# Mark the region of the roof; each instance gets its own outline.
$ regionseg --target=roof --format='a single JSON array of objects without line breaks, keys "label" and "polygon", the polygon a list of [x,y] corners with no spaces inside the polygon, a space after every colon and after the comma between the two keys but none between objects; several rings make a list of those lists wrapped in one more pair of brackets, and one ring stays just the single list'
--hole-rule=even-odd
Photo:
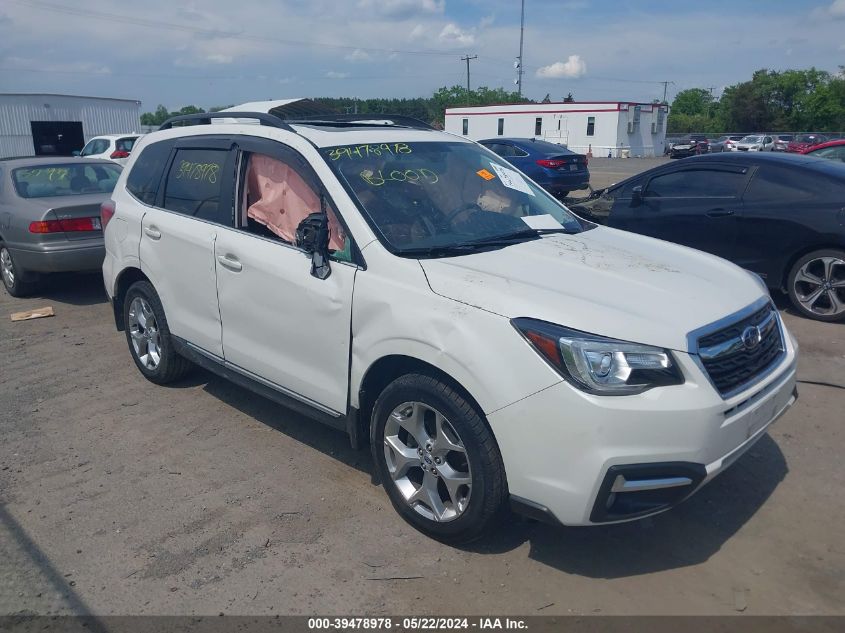
[{"label": "roof", "polygon": [[336,113],[334,110],[307,98],[293,98],[289,99],[258,101],[245,103],[221,110],[221,112],[261,112],[275,115],[283,119],[293,119],[307,115]]},{"label": "roof", "polygon": [[14,97],[57,97],[79,99],[107,100],[125,102],[141,105],[141,101],[136,99],[131,99],[108,97],[89,96],[52,93],[0,93],[0,98],[9,96]]},{"label": "roof", "polygon": [[20,157],[4,158],[0,159],[0,164],[10,169],[22,167],[32,167],[41,165],[60,164],[88,164],[92,163],[97,164],[106,164],[121,167],[116,163],[109,160],[83,157],[63,156],[40,156],[38,157]]},{"label": "roof", "polygon": [[89,141],[97,139],[107,139],[114,140],[132,136],[135,137],[139,137],[143,134],[135,132],[128,132],[121,134],[104,134],[95,136],[90,138]]},{"label": "roof", "polygon": [[[649,102],[615,101],[594,101],[574,102],[522,103],[491,104],[483,106],[458,106],[445,109],[446,115],[463,115],[500,113],[504,114],[515,113],[524,113],[587,112],[595,111],[600,112],[613,112],[623,110],[622,106],[661,106],[669,108],[667,104]],[[485,111],[493,108],[495,112]]]}]

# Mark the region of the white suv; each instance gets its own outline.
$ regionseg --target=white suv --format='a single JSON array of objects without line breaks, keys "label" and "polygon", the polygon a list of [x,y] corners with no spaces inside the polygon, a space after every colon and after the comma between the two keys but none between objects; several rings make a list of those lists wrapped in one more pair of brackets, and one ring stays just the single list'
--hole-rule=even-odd
[{"label": "white suv", "polygon": [[135,143],[140,136],[137,134],[123,135],[104,135],[91,138],[81,151],[80,156],[91,158],[98,158],[107,159],[122,165],[125,165],[131,153]]},{"label": "white suv", "polygon": [[195,363],[349,434],[354,447],[370,442],[376,471],[397,511],[420,531],[450,542],[477,537],[508,506],[534,517],[571,526],[623,521],[666,510],[692,494],[749,448],[795,402],[796,349],[760,279],[726,261],[695,250],[596,225],[579,218],[501,158],[477,144],[400,117],[328,117],[290,123],[265,113],[239,113],[245,120],[218,121],[225,114],[181,117],[199,125],[165,128],[142,138],[102,212],[107,255],[102,269],[119,330],[125,330],[131,354],[142,375],[158,384],[177,380]]}]

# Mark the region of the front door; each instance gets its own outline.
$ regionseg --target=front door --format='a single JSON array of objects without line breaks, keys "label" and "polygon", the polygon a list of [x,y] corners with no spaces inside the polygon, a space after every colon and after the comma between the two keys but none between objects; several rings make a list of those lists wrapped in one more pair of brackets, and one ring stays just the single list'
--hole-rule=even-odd
[{"label": "front door", "polygon": [[741,208],[741,198],[748,176],[746,167],[709,166],[675,170],[652,177],[646,184],[639,199],[635,196],[624,204],[615,204],[609,222],[610,226],[688,246],[730,259],[735,254],[737,223]]},{"label": "front door", "polygon": [[161,299],[171,333],[216,356],[223,357],[222,336],[217,299],[216,267],[214,256],[214,242],[223,225],[232,225],[233,211],[231,193],[234,173],[233,152],[229,152],[230,140],[193,138],[176,144],[155,207],[150,209],[143,215],[140,248],[141,268],[150,279]]},{"label": "front door", "polygon": [[[331,415],[345,414],[347,409],[352,295],[357,266],[341,261],[347,239],[316,176],[301,155],[281,143],[262,139],[243,139],[240,144],[237,228],[218,231],[215,245],[215,259],[220,313],[223,326],[223,349],[226,362],[244,370],[290,396],[318,408]],[[339,253],[331,263],[331,274],[326,280],[311,276],[310,256],[295,245],[295,228],[309,213],[321,211],[321,206],[330,213],[331,247]]]}]

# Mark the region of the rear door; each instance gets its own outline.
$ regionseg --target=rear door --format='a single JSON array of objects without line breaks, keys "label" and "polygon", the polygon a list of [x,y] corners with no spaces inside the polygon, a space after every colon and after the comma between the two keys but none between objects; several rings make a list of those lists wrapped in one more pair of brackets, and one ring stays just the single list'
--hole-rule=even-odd
[{"label": "rear door", "polygon": [[734,256],[737,237],[737,220],[741,207],[741,197],[748,179],[748,168],[728,165],[712,165],[673,170],[653,176],[645,184],[640,199],[633,196],[628,205],[620,204],[614,206],[609,225],[618,228],[685,245],[730,259]]},{"label": "rear door", "polygon": [[214,256],[214,243],[221,226],[233,226],[233,199],[234,165],[231,139],[217,137],[190,137],[177,143],[170,157],[154,208],[150,208],[143,217],[140,250],[141,268],[150,279],[161,298],[171,332],[207,352],[219,357],[223,356],[221,327],[217,296],[216,267]]}]

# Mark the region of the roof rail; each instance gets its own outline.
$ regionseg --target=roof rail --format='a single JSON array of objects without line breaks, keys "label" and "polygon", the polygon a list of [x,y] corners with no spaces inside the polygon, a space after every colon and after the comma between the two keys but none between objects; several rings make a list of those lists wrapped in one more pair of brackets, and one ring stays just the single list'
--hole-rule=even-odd
[{"label": "roof rail", "polygon": [[261,125],[282,129],[293,132],[295,131],[288,124],[278,117],[267,113],[255,112],[227,111],[229,112],[200,113],[175,116],[167,119],[158,129],[163,130],[171,129],[174,123],[185,122],[191,125],[207,125],[211,123],[211,119],[257,119]]},{"label": "roof rail", "polygon": [[286,120],[287,123],[298,124],[308,124],[317,125],[324,124],[328,126],[341,126],[350,125],[372,127],[386,127],[390,126],[429,130],[436,129],[429,124],[411,116],[376,113],[364,113],[362,114],[318,114]]}]

